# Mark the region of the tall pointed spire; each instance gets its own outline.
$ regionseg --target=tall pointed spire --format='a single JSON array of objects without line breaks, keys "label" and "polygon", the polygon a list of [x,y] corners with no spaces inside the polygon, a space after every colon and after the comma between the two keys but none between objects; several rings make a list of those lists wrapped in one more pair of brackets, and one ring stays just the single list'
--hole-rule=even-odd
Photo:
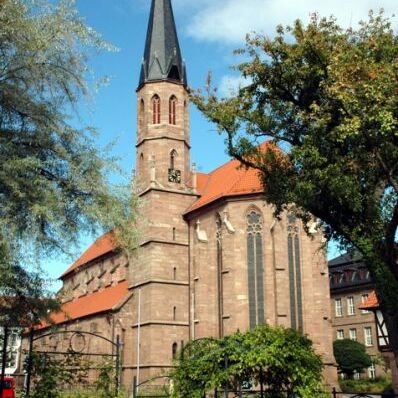
[{"label": "tall pointed spire", "polygon": [[185,65],[181,55],[175,23],[171,2],[171,0],[152,0],[144,54],[139,82],[139,86],[151,81],[159,81],[163,80],[177,82],[187,86]]}]

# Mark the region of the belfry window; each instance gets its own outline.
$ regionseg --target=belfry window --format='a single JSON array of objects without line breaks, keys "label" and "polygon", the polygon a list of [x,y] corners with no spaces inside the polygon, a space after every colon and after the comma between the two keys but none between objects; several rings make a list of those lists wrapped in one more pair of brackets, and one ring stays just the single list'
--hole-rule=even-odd
[{"label": "belfry window", "polygon": [[247,253],[248,275],[249,316],[250,328],[254,328],[256,325],[263,324],[265,319],[264,316],[264,277],[263,254],[263,233],[262,216],[257,210],[253,209],[247,215]]},{"label": "belfry window", "polygon": [[288,215],[288,257],[289,279],[290,308],[291,318],[291,327],[302,331],[303,325],[302,291],[301,282],[302,278],[301,273],[300,244],[299,235],[299,229],[295,215]]},{"label": "belfry window", "polygon": [[160,99],[158,95],[156,95],[152,98],[152,102],[153,120],[153,124],[160,124],[161,114],[161,110]]},{"label": "belfry window", "polygon": [[172,96],[169,100],[169,124],[176,125],[176,110],[177,100],[175,96]]}]

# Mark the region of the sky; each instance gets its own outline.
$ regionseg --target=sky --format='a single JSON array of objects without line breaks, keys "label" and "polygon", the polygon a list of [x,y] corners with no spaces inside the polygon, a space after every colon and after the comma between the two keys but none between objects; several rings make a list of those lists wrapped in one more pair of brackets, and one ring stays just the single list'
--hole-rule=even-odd
[{"label": "sky", "polygon": [[[230,67],[239,62],[239,58],[233,55],[233,50],[243,47],[245,35],[254,31],[272,37],[278,24],[291,24],[297,17],[307,22],[311,13],[317,12],[322,16],[334,15],[343,27],[356,26],[359,20],[366,19],[370,9],[377,11],[383,7],[387,16],[391,16],[398,11],[397,0],[191,0],[172,0],[181,50],[187,65],[188,82],[190,87],[196,89],[204,86],[208,72],[211,71],[214,84],[219,87],[219,92],[226,96],[240,84],[239,76]],[[116,140],[113,151],[121,160],[121,165],[126,174],[130,174],[135,162],[136,114],[136,93],[146,34],[151,0],[76,0],[77,8],[88,24],[101,34],[103,38],[118,48],[118,51],[94,56],[89,63],[96,77],[109,76],[111,81],[96,92],[87,104],[82,104],[78,123],[95,127],[98,132],[98,148]],[[224,138],[218,135],[215,126],[206,122],[201,114],[191,105],[190,119],[191,125],[191,161],[196,163],[199,171],[208,172],[228,160],[225,150]],[[60,258],[47,261],[45,268],[51,278],[57,278],[73,261],[71,257]],[[82,237],[80,247],[75,249],[76,257],[88,246],[92,237]],[[396,31],[398,25],[398,17],[393,17],[393,24]]]}]

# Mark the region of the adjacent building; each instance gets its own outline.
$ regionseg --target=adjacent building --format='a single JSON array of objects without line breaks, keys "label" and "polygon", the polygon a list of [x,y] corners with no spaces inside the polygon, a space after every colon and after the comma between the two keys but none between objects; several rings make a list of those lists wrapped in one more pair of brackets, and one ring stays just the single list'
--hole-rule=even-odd
[{"label": "adjacent building", "polygon": [[377,343],[376,327],[374,314],[370,310],[358,308],[366,303],[374,290],[375,285],[370,276],[370,274],[359,253],[354,252],[353,254],[347,253],[329,261],[329,270],[331,301],[331,307],[333,330],[333,339],[351,339],[359,342],[365,345],[367,351],[375,360],[375,364],[368,368],[362,375],[356,373],[356,377],[374,378],[385,374],[385,368],[380,364],[376,364],[381,358]]}]

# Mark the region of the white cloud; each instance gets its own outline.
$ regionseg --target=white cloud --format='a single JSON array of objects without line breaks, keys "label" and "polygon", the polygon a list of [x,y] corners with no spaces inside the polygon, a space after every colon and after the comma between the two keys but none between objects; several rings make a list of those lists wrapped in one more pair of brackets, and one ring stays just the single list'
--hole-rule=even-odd
[{"label": "white cloud", "polygon": [[[335,15],[341,25],[347,27],[362,19],[366,19],[370,9],[377,11],[383,7],[388,16],[397,11],[397,0],[244,0],[197,0],[191,3],[184,0],[174,0],[175,7],[182,11],[191,11],[187,19],[187,30],[189,35],[199,40],[226,42],[232,44],[241,43],[247,33],[255,31],[269,35],[273,35],[278,24],[290,24],[297,18],[307,21],[311,13],[317,12],[322,16]],[[394,23],[397,27],[397,18],[394,18]],[[190,10],[186,7],[190,4]]]}]

